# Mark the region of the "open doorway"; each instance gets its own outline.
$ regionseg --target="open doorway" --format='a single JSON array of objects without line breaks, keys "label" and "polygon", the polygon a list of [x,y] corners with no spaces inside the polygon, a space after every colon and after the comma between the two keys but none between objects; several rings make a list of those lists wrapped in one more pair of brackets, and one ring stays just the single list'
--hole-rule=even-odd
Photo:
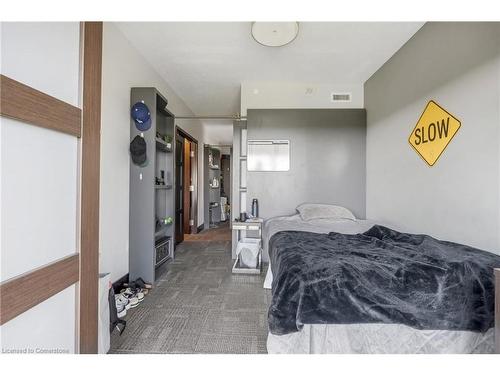
[{"label": "open doorway", "polygon": [[230,218],[232,177],[231,172],[231,155],[232,145],[218,145],[204,144],[204,179],[206,183],[204,187],[204,230],[218,228],[222,225],[229,227]]},{"label": "open doorway", "polygon": [[175,239],[176,243],[184,242],[184,234],[192,234],[197,232],[197,193],[198,187],[197,179],[198,141],[178,127],[176,127],[176,132],[175,153],[176,157],[175,166],[175,181],[176,205],[175,216],[176,228]]},{"label": "open doorway", "polygon": [[222,206],[221,221],[226,221],[230,220],[231,194],[231,157],[230,153],[223,153],[221,156],[221,202]]}]

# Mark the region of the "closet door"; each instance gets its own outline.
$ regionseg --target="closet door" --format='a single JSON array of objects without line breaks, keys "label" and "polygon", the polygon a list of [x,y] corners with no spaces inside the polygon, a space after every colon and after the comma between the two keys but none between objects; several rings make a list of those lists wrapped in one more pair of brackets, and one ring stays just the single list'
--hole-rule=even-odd
[{"label": "closet door", "polygon": [[[97,350],[97,329],[88,335],[88,326],[78,324],[80,317],[95,313],[97,319],[97,267],[86,268],[86,278],[96,280],[79,290],[80,270],[89,261],[81,253],[99,234],[90,232],[95,226],[80,225],[96,214],[81,214],[86,210],[95,211],[95,204],[88,204],[81,208],[98,189],[99,179],[94,180],[88,170],[96,161],[88,161],[82,165],[85,155],[97,150],[97,167],[99,156],[99,138],[90,135],[91,126],[82,132],[82,98],[81,33],[82,25],[78,23],[2,23],[0,134],[1,154],[0,169],[1,241],[0,305],[1,345],[4,352],[10,351],[71,353]],[[80,340],[84,331],[90,339],[81,345]],[[87,312],[80,312],[80,305],[86,305]],[[79,183],[88,176],[86,185]],[[96,108],[89,103],[87,110]],[[97,246],[91,252],[98,254]],[[82,304],[84,296],[90,297]]]}]

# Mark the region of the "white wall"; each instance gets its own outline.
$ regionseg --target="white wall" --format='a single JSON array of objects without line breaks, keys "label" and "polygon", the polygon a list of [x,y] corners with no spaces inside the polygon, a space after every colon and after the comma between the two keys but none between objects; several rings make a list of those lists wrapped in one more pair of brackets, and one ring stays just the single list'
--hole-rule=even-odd
[{"label": "white wall", "polygon": [[[365,83],[365,99],[367,114],[367,217],[392,223],[404,230],[427,233],[436,237],[461,243],[500,253],[500,30],[500,23],[428,23],[379,70]],[[436,101],[461,121],[461,128],[435,165],[431,168],[417,155],[407,141],[427,102],[432,99]]]},{"label": "white wall", "polygon": [[[327,108],[363,108],[364,104],[363,84],[321,84],[294,82],[249,82],[241,83],[241,116],[247,116],[247,109],[288,109],[299,108],[304,109]],[[347,103],[336,103],[331,101],[331,95],[333,92],[338,93],[352,93],[352,101]]]},{"label": "white wall", "polygon": [[208,121],[203,121],[204,135],[205,143],[213,145],[232,145],[233,139],[233,120],[212,120]]},{"label": "white wall", "polygon": [[[168,107],[176,115],[192,115],[192,112],[136,49],[130,43],[113,23],[104,23],[103,40],[103,63],[102,100],[100,198],[100,272],[110,272],[112,282],[128,273],[129,229],[129,167],[130,159],[128,150],[130,141],[130,87],[156,87],[169,101]],[[198,121],[182,120],[175,123],[198,140],[200,150],[198,164],[198,175],[203,177],[203,148],[204,138],[202,124]],[[198,198],[198,226],[203,222],[203,179],[199,178],[200,184]]]},{"label": "white wall", "polygon": [[[1,268],[0,281],[6,280],[75,253],[78,249],[77,224],[77,171],[78,141],[75,137],[2,117],[0,129],[1,159],[0,163],[1,229]],[[79,106],[80,92],[80,27],[78,22],[68,23],[1,23],[1,73],[73,105]],[[76,339],[76,286],[73,285],[3,325],[1,329],[1,346],[3,350],[22,349],[42,350],[47,349],[57,349],[63,352],[74,352]]]}]

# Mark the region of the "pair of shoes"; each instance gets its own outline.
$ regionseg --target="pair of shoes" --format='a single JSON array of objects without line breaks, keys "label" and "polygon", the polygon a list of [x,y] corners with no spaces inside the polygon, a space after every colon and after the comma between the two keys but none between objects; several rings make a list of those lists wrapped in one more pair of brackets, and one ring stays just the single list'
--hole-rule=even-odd
[{"label": "pair of shoes", "polygon": [[130,305],[130,301],[126,298],[120,294],[116,295],[115,296],[115,301],[117,312],[117,317],[119,318],[123,318],[126,314],[127,310],[131,307]]},{"label": "pair of shoes", "polygon": [[122,290],[121,292],[125,292],[130,294],[134,294],[137,296],[138,294],[142,294],[142,298],[140,297],[138,298],[142,301],[143,297],[149,293],[149,289],[145,289],[140,287],[130,285],[128,288]]},{"label": "pair of shoes", "polygon": [[121,293],[117,295],[121,300],[122,301],[127,301],[127,304],[125,305],[127,310],[131,308],[133,308],[139,305],[139,301],[140,302],[138,298],[132,295],[128,294]]},{"label": "pair of shoes", "polygon": [[124,286],[134,288],[138,288],[142,289],[147,292],[147,290],[152,289],[152,285],[145,282],[143,282],[145,281],[141,278],[136,279],[136,280],[129,283],[124,284]]},{"label": "pair of shoes", "polygon": [[131,301],[135,299],[139,302],[141,302],[144,298],[144,294],[141,289],[137,289],[128,287],[130,288],[122,289],[120,293],[120,294]]}]

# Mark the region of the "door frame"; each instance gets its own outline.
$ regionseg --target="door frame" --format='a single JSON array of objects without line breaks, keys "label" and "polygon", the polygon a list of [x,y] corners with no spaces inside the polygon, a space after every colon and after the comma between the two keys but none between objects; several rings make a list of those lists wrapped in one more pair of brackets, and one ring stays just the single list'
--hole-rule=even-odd
[{"label": "door frame", "polygon": [[100,143],[101,121],[102,69],[102,56],[103,22],[83,22],[83,84],[81,163],[81,197],[80,264],[79,317],[79,353],[92,354],[98,352],[98,293],[99,271],[99,207],[100,177]]},{"label": "door frame", "polygon": [[[198,232],[197,226],[198,216],[198,193],[199,189],[198,170],[198,159],[199,145],[197,140],[187,132],[177,125],[175,125],[175,134],[176,140],[179,135],[184,138],[195,144],[194,156],[191,159],[190,167],[191,173],[191,180],[195,190],[191,192],[191,199],[190,216],[194,223],[190,228],[188,234],[194,234]],[[185,201],[183,198],[183,216],[185,213],[184,209]],[[183,190],[183,194],[185,193],[184,189],[186,188],[183,182],[182,186]],[[183,160],[185,156],[184,147],[182,152]],[[175,168],[177,169],[177,163],[175,163]],[[186,233],[185,228],[183,228],[185,235]],[[177,170],[176,170],[174,175],[177,175]],[[176,193],[176,199],[177,197],[177,191]],[[184,221],[184,215],[182,220]]]}]

